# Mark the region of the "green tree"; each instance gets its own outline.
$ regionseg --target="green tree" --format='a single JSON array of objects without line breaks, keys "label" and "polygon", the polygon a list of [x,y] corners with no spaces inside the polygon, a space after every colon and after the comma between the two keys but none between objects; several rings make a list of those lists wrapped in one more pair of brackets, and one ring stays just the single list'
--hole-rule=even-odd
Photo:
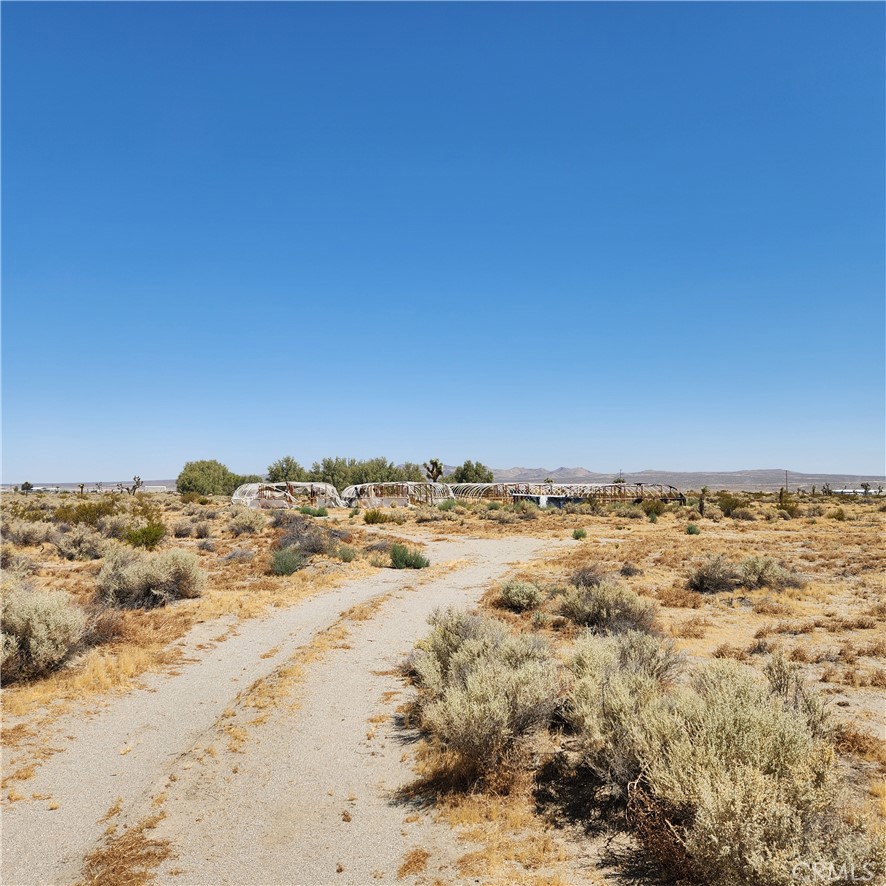
[{"label": "green tree", "polygon": [[230,495],[243,482],[250,481],[233,473],[224,465],[215,460],[200,460],[186,463],[177,479],[177,489],[180,493],[195,492],[204,495]]},{"label": "green tree", "polygon": [[311,481],[329,483],[340,491],[357,481],[352,480],[356,460],[339,457],[332,458],[326,457],[320,462],[315,462],[312,466],[309,477]]},{"label": "green tree", "polygon": [[415,463],[406,462],[397,469],[401,474],[403,480],[414,482],[424,482],[426,478],[423,467]]},{"label": "green tree", "polygon": [[494,481],[493,472],[489,468],[478,461],[475,463],[470,460],[466,460],[463,464],[455,469],[452,475],[446,478],[447,482],[458,483],[490,483]]},{"label": "green tree", "polygon": [[433,458],[426,462],[423,466],[427,479],[432,482],[437,482],[444,473],[444,468],[442,463],[438,458]]},{"label": "green tree", "polygon": [[27,494],[31,492],[33,488],[33,484],[28,481],[24,481],[21,485],[20,489],[23,494]]},{"label": "green tree", "polygon": [[271,482],[301,482],[308,480],[308,473],[304,467],[300,464],[291,456],[287,455],[279,459],[268,466],[267,473],[267,479]]}]

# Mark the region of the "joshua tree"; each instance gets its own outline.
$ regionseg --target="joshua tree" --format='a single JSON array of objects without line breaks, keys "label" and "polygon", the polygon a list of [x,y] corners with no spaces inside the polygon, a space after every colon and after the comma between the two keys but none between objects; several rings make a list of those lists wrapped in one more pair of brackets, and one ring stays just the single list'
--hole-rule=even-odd
[{"label": "joshua tree", "polygon": [[546,477],[543,482],[546,484],[553,485],[554,481],[554,479],[550,477]]},{"label": "joshua tree", "polygon": [[861,487],[864,491],[864,494],[866,497],[869,493],[871,488],[871,482],[861,482]]},{"label": "joshua tree", "polygon": [[423,466],[427,479],[432,482],[437,482],[444,473],[444,468],[442,462],[436,458],[432,458],[428,462],[423,464]]},{"label": "joshua tree", "polygon": [[20,489],[23,494],[27,494],[31,492],[33,488],[33,484],[28,481],[24,481],[21,485]]},{"label": "joshua tree", "polygon": [[134,495],[143,484],[142,479],[136,475],[133,479],[133,483],[130,487],[123,484],[118,484],[118,489],[122,491],[124,490],[130,495]]}]

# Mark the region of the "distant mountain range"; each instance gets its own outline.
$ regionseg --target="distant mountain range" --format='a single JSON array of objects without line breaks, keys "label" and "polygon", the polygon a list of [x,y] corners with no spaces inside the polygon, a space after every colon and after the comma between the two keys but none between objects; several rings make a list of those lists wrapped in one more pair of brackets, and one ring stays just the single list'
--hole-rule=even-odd
[{"label": "distant mountain range", "polygon": [[[714,490],[725,489],[751,491],[776,491],[785,485],[785,469],[755,469],[729,472],[680,472],[660,470],[647,470],[623,474],[626,482],[670,484],[681,489],[699,489],[704,486]],[[514,467],[506,469],[492,469],[496,482],[541,482],[548,478],[557,483],[611,483],[616,474],[593,472],[581,467],[560,467],[556,469]],[[820,489],[826,482],[832,489],[845,488],[858,488],[862,482],[869,482],[875,490],[880,485],[886,487],[886,476],[853,474],[816,474],[787,471],[788,489],[804,488],[809,491],[813,485]],[[145,480],[146,486],[165,486],[171,491],[175,490],[176,479]],[[66,483],[33,482],[35,486],[58,486],[63,489],[76,490],[80,484]],[[109,490],[116,489],[116,481],[104,481],[104,489]],[[445,465],[446,474],[450,474],[456,466]],[[87,488],[93,487],[95,483],[89,482]]]},{"label": "distant mountain range", "polygon": [[[624,474],[625,482],[669,484],[682,489],[699,489],[704,486],[714,489],[724,489],[754,491],[776,491],[785,485],[786,469],[755,469],[729,472],[681,472],[661,470],[647,470]],[[558,483],[611,483],[615,476],[611,473],[596,473],[580,467],[573,468],[563,467],[555,469],[513,467],[508,469],[493,469],[496,482],[538,482],[548,478]],[[874,488],[881,484],[886,485],[886,475],[834,474],[813,474],[791,471],[787,471],[787,485],[789,489],[804,488],[808,490],[814,485],[820,489],[825,482],[833,488],[856,487],[863,482],[870,482]]]}]

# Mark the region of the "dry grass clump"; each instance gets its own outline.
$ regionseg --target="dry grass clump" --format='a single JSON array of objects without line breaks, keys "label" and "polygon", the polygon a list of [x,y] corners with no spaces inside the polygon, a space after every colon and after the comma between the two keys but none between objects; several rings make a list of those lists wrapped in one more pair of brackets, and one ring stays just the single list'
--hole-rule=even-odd
[{"label": "dry grass clump", "polygon": [[798,679],[796,669],[775,657],[767,670],[769,685],[761,684],[747,667],[733,661],[715,661],[695,673],[689,686],[662,682],[653,665],[667,654],[652,651],[653,638],[643,638],[648,647],[635,659],[623,665],[616,651],[620,638],[585,637],[571,665],[576,679],[570,694],[568,715],[579,732],[584,762],[621,805],[640,842],[659,867],[682,880],[738,886],[761,884],[785,886],[795,881],[791,869],[798,862],[819,864],[830,870],[861,870],[866,863],[875,875],[886,869],[883,850],[865,828],[865,822],[850,810],[822,706]]},{"label": "dry grass clump", "polygon": [[657,607],[655,602],[641,597],[614,579],[606,578],[596,585],[572,588],[563,596],[560,608],[561,614],[577,624],[594,628],[601,632],[614,633],[627,630],[652,631],[655,626]]},{"label": "dry grass clump", "polygon": [[199,568],[196,556],[188,552],[176,549],[157,554],[140,554],[123,547],[116,547],[108,554],[96,581],[104,603],[108,605],[135,608],[151,608],[167,604],[177,599],[198,597],[202,592],[206,574]]},{"label": "dry grass clump", "polygon": [[543,595],[540,589],[533,582],[513,580],[508,582],[501,587],[499,598],[501,605],[516,612],[522,612],[537,608],[543,600]]},{"label": "dry grass clump", "polygon": [[58,667],[76,651],[86,631],[86,617],[84,612],[65,592],[37,589],[19,578],[11,577],[3,582],[4,604],[2,614],[2,678],[4,682],[41,676]]},{"label": "dry grass clump", "polygon": [[411,662],[419,690],[419,713],[422,727],[439,739],[445,749],[454,755],[454,767],[466,781],[474,780],[493,770],[520,739],[547,722],[556,704],[558,685],[556,667],[547,645],[538,638],[512,635],[496,620],[454,609],[435,612],[430,621],[434,629],[414,650]]}]

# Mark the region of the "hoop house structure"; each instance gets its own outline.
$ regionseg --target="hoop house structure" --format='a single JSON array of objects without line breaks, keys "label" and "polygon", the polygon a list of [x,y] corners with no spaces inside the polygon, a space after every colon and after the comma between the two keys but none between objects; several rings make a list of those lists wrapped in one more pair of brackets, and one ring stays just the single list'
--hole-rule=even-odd
[{"label": "hoop house structure", "polygon": [[351,507],[356,505],[370,507],[382,505],[416,505],[421,504],[432,505],[454,497],[451,487],[444,483],[403,482],[368,483],[350,486],[342,491],[341,496]]},{"label": "hoop house structure", "polygon": [[308,504],[312,506],[344,507],[345,506],[335,487],[327,483],[297,482],[280,482],[278,483],[253,483],[241,485],[232,495],[232,503],[255,509],[269,509],[298,507]]},{"label": "hoop house structure", "polygon": [[511,501],[526,499],[534,501],[540,505],[561,507],[565,504],[587,501],[633,503],[637,503],[647,499],[685,503],[685,495],[675,487],[663,484],[624,483],[612,484],[557,484],[535,483],[491,483],[487,484],[453,484],[452,489],[455,499]]}]

